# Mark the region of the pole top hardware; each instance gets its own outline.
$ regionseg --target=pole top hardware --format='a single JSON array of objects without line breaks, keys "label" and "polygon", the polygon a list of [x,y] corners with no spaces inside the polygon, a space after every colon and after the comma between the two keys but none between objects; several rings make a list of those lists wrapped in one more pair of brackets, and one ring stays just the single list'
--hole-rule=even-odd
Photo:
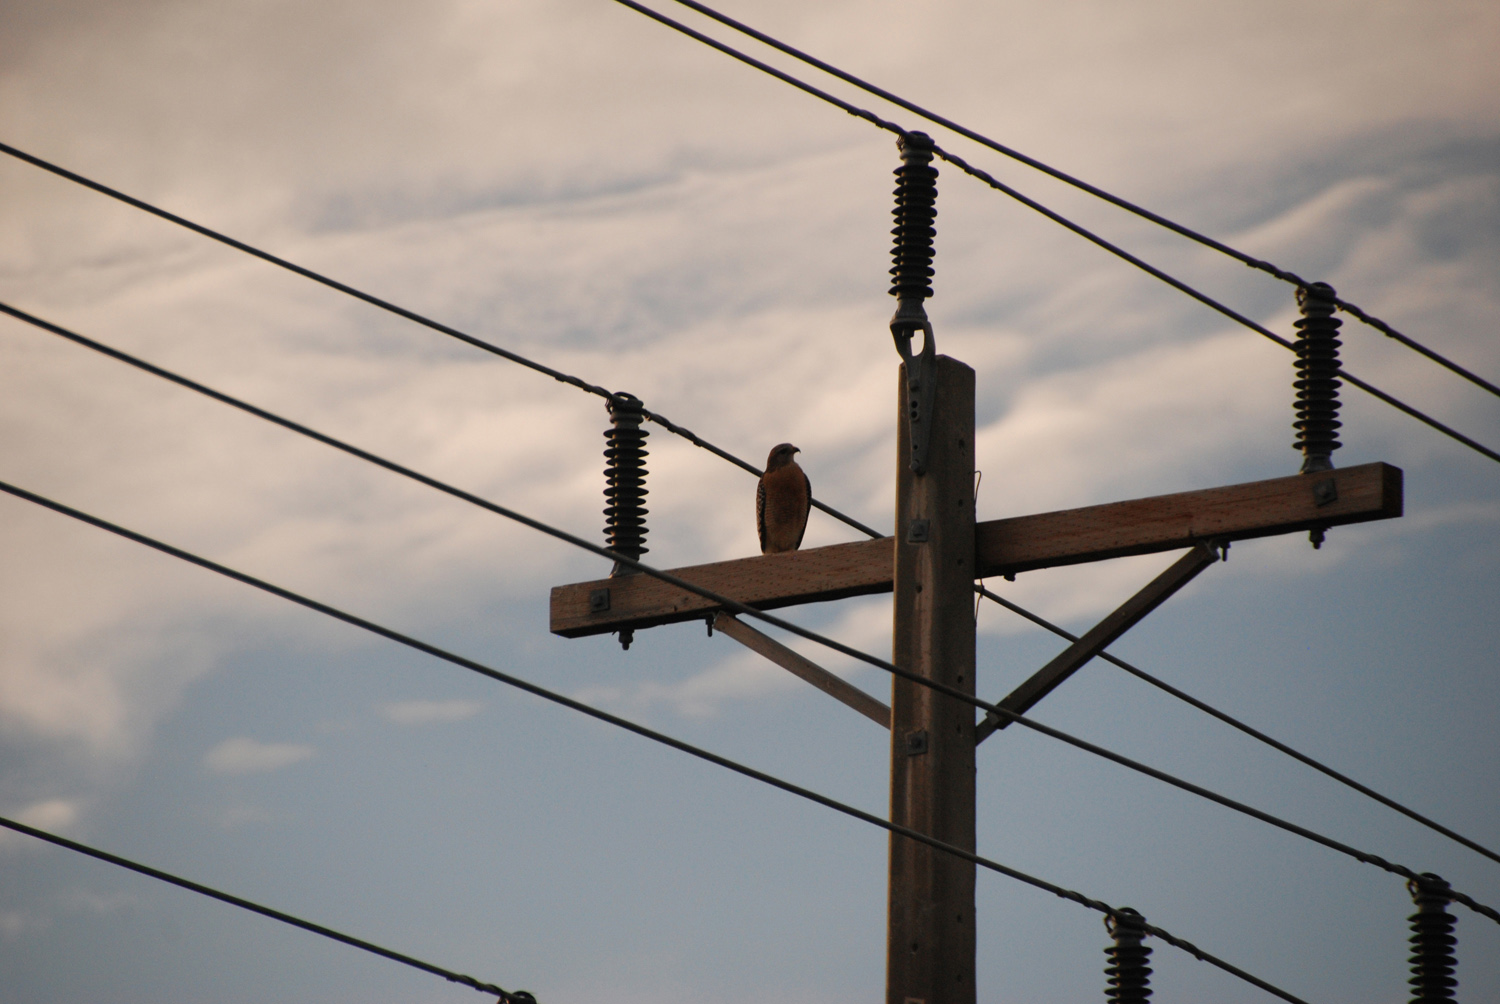
[{"label": "pole top hardware", "polygon": [[[926,469],[935,384],[935,337],[922,302],[933,293],[931,288],[937,171],[932,165],[934,142],[923,132],[910,132],[897,138],[903,164],[896,170],[895,217],[891,295],[898,297],[898,306],[890,322],[890,330],[898,352],[906,367],[908,402],[906,415],[911,425],[911,471],[921,475]],[[925,337],[920,352],[914,354],[911,342],[919,329]]]}]

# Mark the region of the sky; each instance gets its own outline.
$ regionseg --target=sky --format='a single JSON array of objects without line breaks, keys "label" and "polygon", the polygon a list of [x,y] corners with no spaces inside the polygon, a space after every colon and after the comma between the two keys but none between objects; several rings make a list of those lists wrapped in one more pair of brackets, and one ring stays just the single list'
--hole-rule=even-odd
[{"label": "sky", "polygon": [[[606,0],[298,4],[273,0],[0,3],[0,140],[647,405],[755,464],[777,442],[795,442],[818,497],[887,533],[893,519],[896,358],[885,323],[894,137]],[[554,1004],[594,1001],[837,1004],[878,997],[884,982],[885,833],[34,506],[3,497],[0,510],[0,813]],[[737,0],[725,12],[1044,161],[1314,280],[1492,380],[1500,376],[1500,7],[1473,2],[824,3]],[[883,815],[889,738],[866,719],[697,623],[640,631],[628,653],[609,637],[568,640],[547,633],[549,587],[608,574],[602,560],[3,317],[0,339],[0,478]],[[1331,531],[1318,551],[1301,535],[1243,543],[1112,647],[1118,655],[1489,847],[1500,845],[1500,686],[1494,638],[1500,589],[1500,467],[1349,387],[1338,465],[1384,461],[1405,470],[1405,516]],[[8,158],[0,157],[0,300],[601,543],[603,402]],[[1295,474],[1290,354],[942,164],[932,319],[939,349],[976,368],[981,520]],[[979,853],[1120,906],[1312,1002],[1404,1001],[1408,897],[1400,879],[1039,736],[1008,728],[979,750]],[[10,833],[0,838],[0,1002],[470,1001],[474,991]],[[1500,903],[1500,867],[1096,661],[1039,704],[1035,718]],[[991,873],[977,880],[980,1001],[1081,1000],[1104,990],[1100,915]],[[648,560],[667,568],[755,554],[752,476],[652,427]],[[1291,289],[930,125],[943,146],[1289,337],[1297,314]],[[1347,368],[1492,447],[1500,446],[1500,401],[1346,317]],[[1154,554],[987,583],[1080,634],[1174,560]],[[978,610],[980,694],[998,700],[1065,644],[989,603]],[[1155,944],[1155,1001],[1272,999],[1165,945]],[[783,613],[876,656],[889,653],[890,598],[871,597]],[[1457,906],[1461,996],[1500,999],[1500,926]],[[795,649],[884,699],[884,674],[791,638]],[[804,67],[797,73],[910,129],[917,118]],[[791,62],[663,0],[657,8],[785,68]],[[858,538],[815,512],[805,547]]]}]

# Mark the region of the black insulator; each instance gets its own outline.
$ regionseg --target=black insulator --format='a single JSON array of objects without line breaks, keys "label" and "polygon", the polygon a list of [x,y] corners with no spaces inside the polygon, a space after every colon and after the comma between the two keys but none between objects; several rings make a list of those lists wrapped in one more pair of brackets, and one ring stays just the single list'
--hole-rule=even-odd
[{"label": "black insulator", "polygon": [[[606,524],[606,546],[621,555],[638,560],[648,549],[645,545],[647,510],[644,505],[646,494],[645,444],[648,433],[642,426],[644,416],[642,401],[630,394],[618,393],[611,396],[607,404],[612,426],[605,432]],[[612,574],[628,574],[634,570],[617,564]]]},{"label": "black insulator", "polygon": [[1454,952],[1457,940],[1453,933],[1456,918],[1446,911],[1450,896],[1448,883],[1432,873],[1424,873],[1420,879],[1408,882],[1408,888],[1419,911],[1410,917],[1412,954],[1409,961],[1411,969],[1412,1002],[1453,1000],[1458,983],[1455,977],[1456,959]]},{"label": "black insulator", "polygon": [[1108,985],[1105,994],[1106,1001],[1116,1004],[1143,1004],[1151,998],[1149,958],[1152,950],[1142,943],[1146,935],[1143,916],[1133,909],[1126,907],[1105,918],[1105,926],[1116,943],[1104,950],[1109,962],[1105,970]]},{"label": "black insulator", "polygon": [[918,302],[934,294],[931,286],[933,254],[937,170],[931,166],[934,142],[924,132],[905,133],[897,143],[904,164],[895,171],[897,186],[895,190],[893,266],[890,270],[894,282],[889,292],[901,301],[914,300]]},{"label": "black insulator", "polygon": [[1342,322],[1333,315],[1337,308],[1335,291],[1328,284],[1319,282],[1298,288],[1297,298],[1303,317],[1294,323],[1300,332],[1293,345],[1297,355],[1295,388],[1297,441],[1292,445],[1304,454],[1302,473],[1309,473],[1333,469],[1331,453],[1340,447],[1337,432],[1341,425],[1337,418],[1339,410],[1339,342],[1337,334]]}]

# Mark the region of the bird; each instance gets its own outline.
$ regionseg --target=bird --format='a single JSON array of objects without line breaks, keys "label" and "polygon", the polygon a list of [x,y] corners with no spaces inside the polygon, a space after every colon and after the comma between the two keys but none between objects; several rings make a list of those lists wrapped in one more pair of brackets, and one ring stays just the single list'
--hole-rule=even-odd
[{"label": "bird", "polygon": [[798,550],[803,538],[811,506],[810,480],[793,458],[800,448],[788,443],[781,443],[771,450],[757,488],[756,507],[757,524],[762,553],[766,554]]}]

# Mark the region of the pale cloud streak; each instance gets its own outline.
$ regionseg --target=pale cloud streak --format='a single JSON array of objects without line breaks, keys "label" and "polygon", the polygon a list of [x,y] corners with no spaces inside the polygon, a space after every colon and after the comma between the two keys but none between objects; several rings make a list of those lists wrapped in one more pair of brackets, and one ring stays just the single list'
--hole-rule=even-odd
[{"label": "pale cloud streak", "polygon": [[[34,828],[54,833],[65,833],[74,827],[81,815],[82,806],[79,800],[73,799],[52,798],[30,804],[13,813],[14,818],[19,822]],[[0,849],[13,849],[26,846],[35,847],[43,846],[36,839],[9,829],[0,830]]]},{"label": "pale cloud streak", "polygon": [[449,723],[468,720],[484,711],[485,703],[477,700],[454,699],[450,700],[412,700],[388,703],[381,706],[378,713],[387,721],[398,726],[418,726]]},{"label": "pale cloud streak", "polygon": [[286,743],[265,743],[246,737],[235,737],[222,742],[206,753],[203,759],[204,767],[214,773],[230,775],[256,774],[277,771],[313,757],[317,750],[309,745]]}]

